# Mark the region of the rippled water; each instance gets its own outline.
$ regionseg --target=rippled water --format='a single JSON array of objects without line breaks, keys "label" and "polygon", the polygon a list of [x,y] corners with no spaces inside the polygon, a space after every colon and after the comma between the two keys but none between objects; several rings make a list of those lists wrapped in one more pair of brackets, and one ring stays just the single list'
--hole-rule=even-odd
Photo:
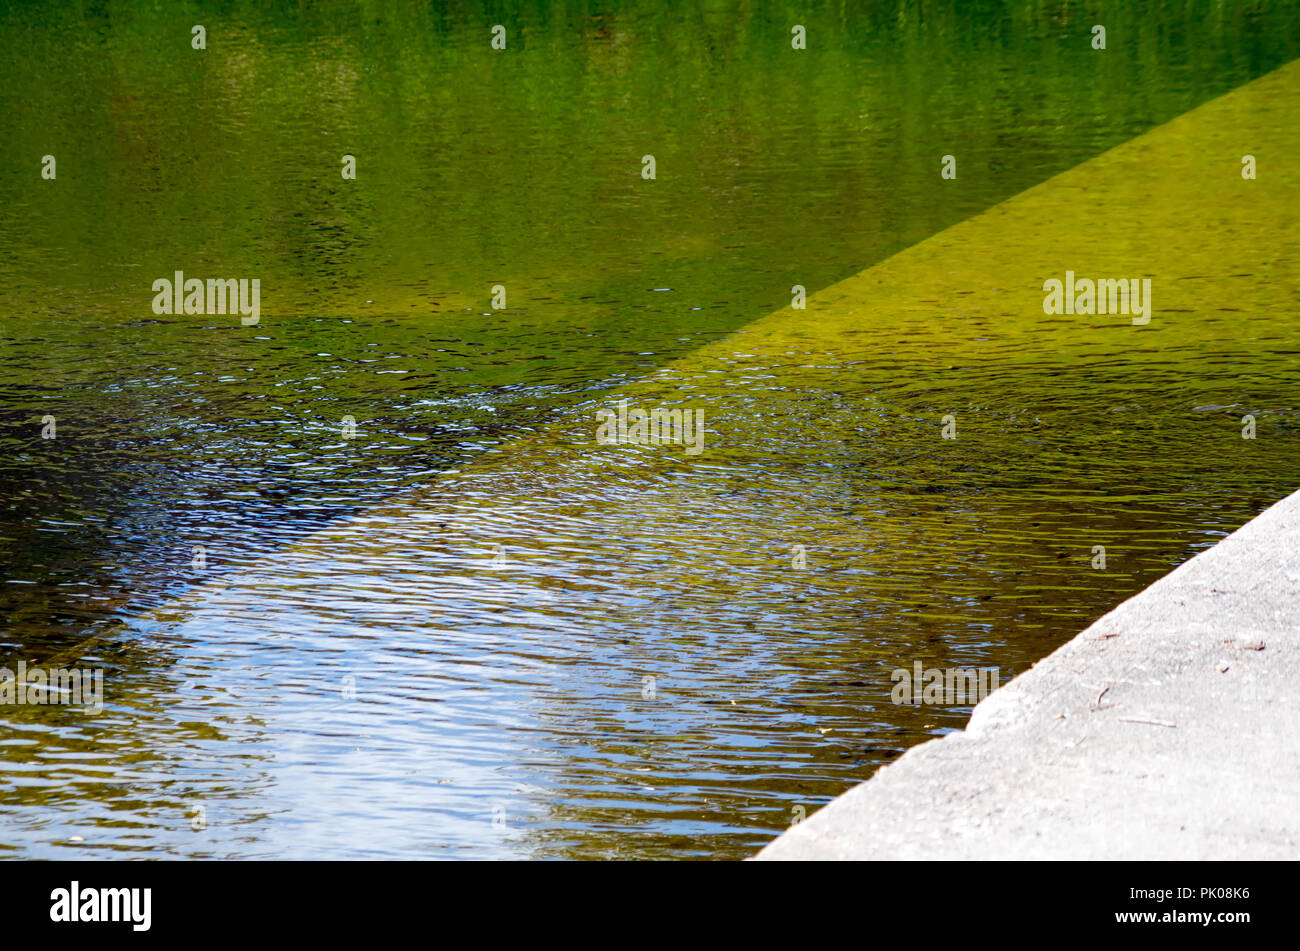
[{"label": "rippled water", "polygon": [[[1067,344],[996,314],[956,342],[885,313],[844,334],[818,322],[775,343],[746,326],[788,302],[791,284],[823,288],[1295,57],[1300,38],[1290,4],[1105,12],[1112,45],[1103,58],[1086,47],[1091,19],[1064,6],[894,4],[803,13],[811,48],[793,53],[786,19],[747,4],[676,13],[648,4],[378,12],[339,3],[275,13],[207,11],[208,50],[189,49],[191,14],[126,3],[7,11],[0,20],[0,99],[11,141],[0,174],[0,605],[5,663],[106,667],[106,710],[97,718],[50,706],[0,707],[0,845],[11,854],[258,857],[741,856],[918,741],[963,725],[969,708],[893,706],[889,670],[910,662],[1021,671],[1092,619],[1295,487],[1295,310],[1198,313],[1195,328],[1146,353],[1101,330]],[[708,408],[709,449],[700,456],[580,448],[592,412],[632,385],[659,406],[689,394]],[[180,268],[193,277],[260,277],[263,321],[151,313],[151,282]],[[1209,417],[1231,429],[1249,411],[1276,436],[1233,458],[1204,436]],[[956,407],[975,438],[937,442],[937,418]],[[1110,570],[1088,570],[1097,536],[1108,539]],[[959,155],[958,182],[939,180],[938,156]],[[508,51],[491,51],[488,28],[509,23]],[[341,154],[358,155],[357,181],[340,179]],[[792,544],[806,545],[809,570],[790,570]],[[658,179],[641,180],[641,155],[657,156]],[[38,176],[44,154],[57,155],[57,179]],[[45,414],[58,418],[57,440],[39,438]],[[489,304],[496,283],[509,288],[505,311]],[[342,416],[357,418],[358,439],[341,438]],[[634,384],[668,366],[668,383]]]}]

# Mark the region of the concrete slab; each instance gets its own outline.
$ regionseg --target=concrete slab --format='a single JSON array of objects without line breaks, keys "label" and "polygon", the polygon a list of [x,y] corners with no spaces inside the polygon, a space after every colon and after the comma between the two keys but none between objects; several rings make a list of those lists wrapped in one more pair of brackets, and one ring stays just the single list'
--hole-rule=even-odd
[{"label": "concrete slab", "polygon": [[1300,616],[1300,491],[1115,609],[1028,671],[976,705],[968,729],[921,745],[779,837],[758,855],[762,859],[1293,859],[1300,855]]}]

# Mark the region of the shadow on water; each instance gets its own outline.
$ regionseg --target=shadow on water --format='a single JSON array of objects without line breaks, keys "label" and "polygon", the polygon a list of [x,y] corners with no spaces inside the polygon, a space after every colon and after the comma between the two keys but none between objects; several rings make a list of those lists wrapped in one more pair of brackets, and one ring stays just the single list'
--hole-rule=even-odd
[{"label": "shadow on water", "polygon": [[[761,426],[708,454],[693,474],[583,464],[531,435],[788,304],[793,283],[814,292],[1292,59],[1300,45],[1293,4],[1105,9],[1111,49],[1089,50],[1091,18],[1064,4],[847,4],[800,12],[810,49],[790,50],[790,23],[755,3],[687,12],[620,3],[383,10],[340,3],[231,12],[128,3],[35,6],[0,15],[0,95],[12,161],[0,164],[0,576],[6,662],[103,665],[109,700],[100,718],[44,707],[4,707],[0,801],[9,852],[41,857],[97,850],[208,856],[738,856],[924,737],[963,725],[966,708],[900,708],[886,702],[896,657],[1019,671],[1101,612],[1292,487],[1294,467],[1270,445],[1246,468],[1196,445],[1193,386],[1171,372],[1183,411],[1158,402],[1160,380],[1116,373],[1122,352],[1004,348],[952,365],[928,360],[924,335],[868,334],[827,362],[752,369],[737,355],[704,371],[752,389]],[[1193,367],[1206,392],[1274,398],[1259,411],[1285,432],[1292,398],[1278,342],[1260,335]],[[260,278],[263,320],[253,328],[227,316],[153,314],[151,282],[181,269],[189,276]],[[957,405],[983,415],[986,437],[938,458],[928,447],[938,416]],[[1105,584],[1080,573],[1105,499],[1108,534],[1124,538]],[[1129,406],[1179,438],[1169,459],[1104,415]],[[817,538],[818,571],[791,580],[790,538]],[[136,620],[189,591],[192,607]],[[958,181],[939,179],[939,156],[958,155]],[[508,24],[508,50],[488,47],[494,22]],[[189,48],[194,21],[208,26],[208,49]],[[357,181],[340,178],[341,155],[357,155]],[[42,155],[57,156],[58,178],[39,179]],[[657,179],[640,178],[644,154],[656,155]],[[40,438],[45,415],[57,418],[57,439]]]}]

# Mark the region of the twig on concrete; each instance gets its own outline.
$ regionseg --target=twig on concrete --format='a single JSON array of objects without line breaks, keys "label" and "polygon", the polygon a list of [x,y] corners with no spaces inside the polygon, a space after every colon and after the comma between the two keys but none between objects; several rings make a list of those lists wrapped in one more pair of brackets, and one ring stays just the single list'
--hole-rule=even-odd
[{"label": "twig on concrete", "polygon": [[1172,728],[1176,728],[1177,724],[1154,720],[1118,717],[1117,720],[1124,722],[1138,723],[1145,724],[1155,725]]}]

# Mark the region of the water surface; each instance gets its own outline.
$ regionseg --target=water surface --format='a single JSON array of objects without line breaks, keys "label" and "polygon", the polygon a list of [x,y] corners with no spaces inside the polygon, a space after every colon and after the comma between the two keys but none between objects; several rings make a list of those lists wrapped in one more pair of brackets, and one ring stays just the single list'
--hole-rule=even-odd
[{"label": "water surface", "polygon": [[[243,11],[122,4],[12,9],[0,17],[0,97],[12,159],[0,165],[0,607],[5,661],[105,666],[109,706],[100,718],[40,707],[0,708],[0,844],[12,854],[256,857],[741,856],[915,743],[963,724],[969,708],[901,708],[888,703],[889,671],[901,662],[1022,670],[1113,605],[1295,487],[1294,310],[1198,313],[1195,331],[1137,359],[1118,337],[1067,345],[996,322],[941,361],[929,336],[882,315],[829,349],[792,342],[788,361],[747,360],[743,327],[787,303],[793,283],[819,290],[1296,57],[1300,36],[1290,3],[1080,11],[1070,4],[848,5],[789,15],[747,3],[676,12],[651,4],[376,9],[339,4]],[[620,388],[684,359],[695,392],[751,396],[753,407],[715,410],[738,424],[696,462],[647,471],[556,439],[553,421],[585,418]],[[180,269],[199,277],[260,277],[263,321],[151,313],[152,281]],[[1207,414],[1229,426],[1249,411],[1273,429],[1249,457],[1229,457],[1202,437]],[[935,420],[955,406],[982,422],[979,436],[937,456]],[[1118,539],[1104,575],[1086,567],[1097,535]],[[811,571],[789,571],[793,540],[808,539]],[[790,50],[790,23],[808,26],[809,50]],[[1089,49],[1092,22],[1107,24],[1110,49]],[[508,50],[490,50],[490,25],[508,24]],[[939,179],[939,156],[958,156],[958,180]],[[207,23],[208,49],[189,48],[192,23]],[[342,154],[358,156],[357,181],[338,175]],[[43,154],[58,158],[54,182],[38,177]],[[656,155],[658,179],[641,179],[642,155]],[[44,415],[58,418],[58,439],[39,438]],[[508,307],[492,310],[492,285],[508,287]],[[1207,232],[1230,255],[1241,236]],[[342,416],[358,420],[359,438],[341,438]]]}]

